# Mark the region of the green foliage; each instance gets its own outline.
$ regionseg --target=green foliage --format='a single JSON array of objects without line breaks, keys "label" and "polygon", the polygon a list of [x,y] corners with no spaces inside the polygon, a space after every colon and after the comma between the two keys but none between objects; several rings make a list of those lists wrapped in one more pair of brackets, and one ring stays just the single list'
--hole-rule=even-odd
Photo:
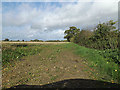
[{"label": "green foliage", "polygon": [[120,65],[120,61],[118,53],[119,53],[119,50],[117,49],[111,50],[113,49],[108,49],[104,50],[98,53],[101,55],[105,58],[107,58],[107,61],[110,62],[114,62],[119,65]]},{"label": "green foliage", "polygon": [[59,40],[46,40],[48,41],[44,41],[47,42],[62,42]]},{"label": "green foliage", "polygon": [[3,66],[8,64],[9,63],[10,63],[21,58],[22,57],[36,54],[37,53],[41,52],[41,47],[40,46],[38,47],[37,45],[33,45],[21,44],[16,44],[10,45],[4,44],[2,48],[2,62]]},{"label": "green foliage", "polygon": [[29,40],[32,42],[44,42],[41,40],[36,39],[34,40]]},{"label": "green foliage", "polygon": [[[75,28],[77,27],[72,26],[71,28],[70,26],[70,29],[65,31],[65,32],[63,33],[67,35],[63,37],[66,38],[68,42],[73,41],[74,40],[74,36],[76,36],[79,31],[80,33],[80,29]],[[72,39],[71,40],[71,38],[72,38]]]},{"label": "green foliage", "polygon": [[[117,23],[115,21],[114,23],[111,19],[109,22],[101,24],[98,24],[95,30],[94,29],[94,34],[90,39],[91,43],[93,44],[93,48],[100,49],[114,49],[118,47],[118,30],[114,30],[117,28],[113,25]],[[97,45],[99,46],[96,46]]]},{"label": "green foliage", "polygon": [[38,42],[40,40],[36,39],[34,40],[32,40]]},{"label": "green foliage", "polygon": [[9,41],[9,39],[7,38],[3,41]]},{"label": "green foliage", "polygon": [[46,40],[48,41],[44,41],[47,42],[67,42],[67,40]]},{"label": "green foliage", "polygon": [[89,39],[93,34],[94,33],[89,30],[81,30],[80,33],[77,34],[75,38],[74,43],[79,43],[81,45],[87,45],[85,46],[89,45]]},{"label": "green foliage", "polygon": [[75,28],[77,27],[70,27],[70,29],[65,31],[66,36],[63,38],[68,38],[66,39],[70,42],[73,42],[78,44],[82,46],[89,47],[87,48],[92,48],[101,50],[110,49],[114,49],[118,48],[118,37],[119,33],[115,26],[116,22],[113,22],[113,20],[110,20],[110,21],[106,23],[100,24],[97,25],[93,32],[89,30],[81,30],[80,32],[80,29]]}]

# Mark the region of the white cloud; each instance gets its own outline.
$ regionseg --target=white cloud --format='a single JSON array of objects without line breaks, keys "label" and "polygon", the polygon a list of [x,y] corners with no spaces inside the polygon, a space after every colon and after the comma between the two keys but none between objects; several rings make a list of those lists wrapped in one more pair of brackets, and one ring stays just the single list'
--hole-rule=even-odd
[{"label": "white cloud", "polygon": [[[35,38],[50,39],[55,39],[63,38],[64,36],[64,30],[68,29],[71,26],[76,26],[80,28],[88,28],[94,26],[100,22],[98,21],[104,22],[112,19],[113,20],[117,20],[118,16],[118,3],[116,2],[110,2],[111,0],[108,2],[87,2],[69,3],[61,3],[61,7],[56,6],[58,5],[52,5],[52,6],[49,4],[47,2],[44,10],[42,6],[41,6],[38,8],[32,6],[28,3],[24,3],[16,7],[15,11],[13,10],[11,10],[5,13],[3,13],[3,28],[10,27],[22,27],[25,29],[21,31],[21,34],[27,39]],[[13,32],[16,30],[10,30]],[[25,27],[30,27],[26,29]],[[5,32],[3,34],[7,32],[3,31]],[[27,32],[27,37],[26,35]],[[25,32],[22,32],[23,31]],[[12,37],[12,34],[11,35]]]},{"label": "white cloud", "polygon": [[[1,1],[4,2],[68,2],[68,0],[3,0],[5,1]],[[118,2],[120,0],[69,0],[69,2],[77,2],[75,1],[82,2],[110,2],[108,1],[113,2],[115,1]]]}]

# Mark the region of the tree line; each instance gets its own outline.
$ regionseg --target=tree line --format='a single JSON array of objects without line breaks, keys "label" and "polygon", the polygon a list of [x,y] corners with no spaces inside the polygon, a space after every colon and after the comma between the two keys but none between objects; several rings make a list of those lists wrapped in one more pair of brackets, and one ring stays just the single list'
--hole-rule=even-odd
[{"label": "tree line", "polygon": [[[30,40],[30,42],[67,42],[67,40],[50,40],[42,41],[44,40],[33,39],[35,40]],[[10,40],[7,38],[2,41],[15,41],[19,42],[20,40],[14,40]],[[24,42],[26,40],[21,40],[22,41]]]},{"label": "tree line", "polygon": [[116,21],[111,20],[109,21],[101,24],[101,23],[96,26],[93,31],[87,30],[80,30],[80,29],[75,27],[75,26],[70,27],[69,30],[65,30],[64,34],[65,34],[64,38],[66,38],[68,42],[73,42],[78,44],[82,46],[84,46],[90,48],[105,50],[106,49],[114,49],[118,48],[118,38],[119,32],[117,28],[116,30],[115,24],[118,22]]}]

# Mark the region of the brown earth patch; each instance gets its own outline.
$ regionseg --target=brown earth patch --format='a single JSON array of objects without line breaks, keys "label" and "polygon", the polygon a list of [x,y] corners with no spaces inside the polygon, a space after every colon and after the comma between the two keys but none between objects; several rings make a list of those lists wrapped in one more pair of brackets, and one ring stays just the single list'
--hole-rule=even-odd
[{"label": "brown earth patch", "polygon": [[[2,78],[2,84],[3,88],[9,88],[18,85],[24,85],[22,84],[31,85],[43,85],[59,81],[69,79],[89,79],[96,80],[96,79],[90,71],[92,69],[87,66],[87,62],[79,57],[80,56],[75,55],[72,50],[70,50],[63,48],[59,46],[60,47],[44,47],[42,51],[37,55],[35,55],[27,57],[21,58],[21,60],[16,62],[14,67],[10,66],[9,68],[5,68],[3,69]],[[94,71],[93,69],[92,71]]]}]

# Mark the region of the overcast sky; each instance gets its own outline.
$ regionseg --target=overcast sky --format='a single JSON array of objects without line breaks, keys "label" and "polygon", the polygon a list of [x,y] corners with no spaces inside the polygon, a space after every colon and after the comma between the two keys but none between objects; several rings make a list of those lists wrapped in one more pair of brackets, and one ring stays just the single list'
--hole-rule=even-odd
[{"label": "overcast sky", "polygon": [[34,39],[49,40],[63,40],[64,34],[64,32],[67,28],[68,30],[70,26],[75,26],[78,28],[82,29],[86,28],[88,29],[92,27],[94,27],[100,22],[105,22],[111,20],[117,21],[118,19],[118,2],[115,1],[117,0],[110,0],[107,2],[94,2],[95,0],[90,1],[92,2],[77,2],[79,1],[71,2],[2,2],[2,39],[8,38],[11,40],[30,40]]}]

